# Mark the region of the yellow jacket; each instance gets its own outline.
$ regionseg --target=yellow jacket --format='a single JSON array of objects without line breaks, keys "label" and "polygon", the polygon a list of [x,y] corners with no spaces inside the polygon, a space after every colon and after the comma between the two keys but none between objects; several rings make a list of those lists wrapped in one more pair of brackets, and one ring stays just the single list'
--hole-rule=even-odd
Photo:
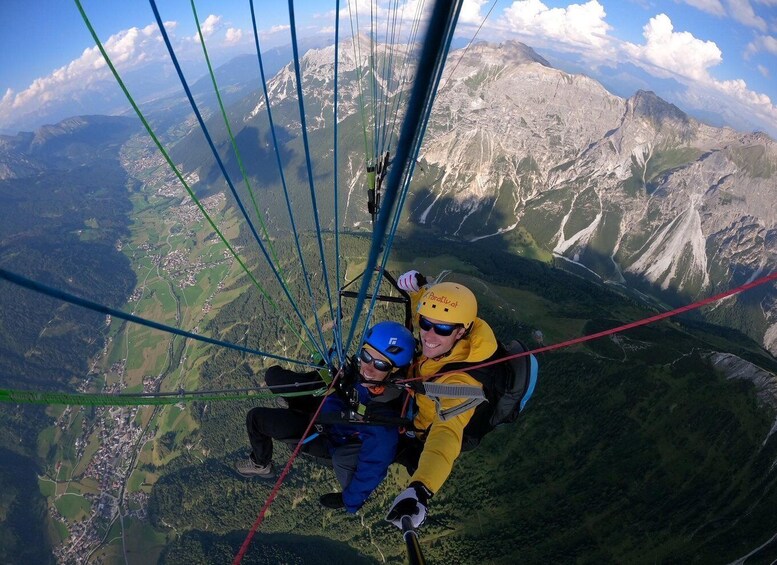
[{"label": "yellow jacket", "polygon": [[[437,492],[450,474],[454,462],[461,452],[463,431],[474,413],[475,407],[446,421],[440,420],[433,400],[422,394],[416,394],[415,399],[417,412],[414,418],[414,427],[422,431],[416,434],[424,443],[424,448],[420,458],[418,468],[411,478],[411,482],[420,481],[433,493]],[[425,381],[441,371],[446,364],[464,362],[477,363],[485,360],[495,353],[498,344],[493,331],[487,323],[477,317],[470,332],[456,343],[449,353],[438,359],[430,359],[421,355],[413,369],[413,377],[421,377]],[[465,372],[455,372],[431,380],[435,382],[449,384],[463,384],[481,386],[479,382]],[[442,410],[446,410],[459,404],[462,399],[441,399]],[[416,304],[422,293],[412,293],[413,305]]]}]

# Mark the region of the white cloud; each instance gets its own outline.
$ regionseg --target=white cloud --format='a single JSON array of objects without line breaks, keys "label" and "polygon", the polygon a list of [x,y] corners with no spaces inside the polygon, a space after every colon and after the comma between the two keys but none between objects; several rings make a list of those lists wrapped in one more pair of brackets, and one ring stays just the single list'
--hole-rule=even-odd
[{"label": "white cloud", "polygon": [[758,63],[757,68],[761,75],[767,78],[769,77],[769,69],[764,66]]},{"label": "white cloud", "polygon": [[[768,95],[756,93],[748,89],[747,85],[743,79],[735,79],[735,80],[717,81],[714,83],[722,93],[726,94],[749,105],[762,107],[766,109],[771,108],[775,110]],[[777,112],[775,116],[777,119]]]},{"label": "white cloud", "polygon": [[647,42],[643,45],[625,44],[624,48],[633,58],[656,68],[659,75],[666,77],[676,74],[693,80],[710,81],[708,69],[722,62],[722,53],[715,43],[711,41],[703,41],[696,38],[689,32],[675,32],[670,18],[663,13],[651,18],[643,28],[643,35]]},{"label": "white cloud", "polygon": [[221,16],[218,16],[211,14],[206,19],[201,25],[202,35],[207,38],[214,34],[218,29],[222,20]]},{"label": "white cloud", "polygon": [[746,26],[757,29],[760,31],[765,32],[768,28],[766,21],[755,13],[750,3],[750,0],[727,0],[728,10],[729,15],[736,21]]},{"label": "white cloud", "polygon": [[[18,92],[7,90],[0,102],[0,125],[13,123],[25,116],[44,115],[48,109],[56,105],[63,105],[78,99],[100,85],[115,89],[115,82],[98,48],[94,46],[84,50],[80,57],[55,70],[47,76],[37,78],[26,88]],[[150,24],[142,28],[135,27],[116,33],[103,42],[104,47],[114,65],[121,74],[141,67],[152,61],[169,61],[169,56],[162,43],[162,37],[156,24]],[[173,22],[164,22],[165,27],[169,32],[176,29],[177,24]]]},{"label": "white cloud", "polygon": [[459,16],[458,21],[459,24],[469,24],[480,25],[483,21],[485,14],[481,15],[480,11],[483,6],[489,2],[489,0],[464,0]]},{"label": "white cloud", "polygon": [[289,31],[290,29],[290,25],[286,24],[284,25],[275,25],[273,26],[268,30],[262,33],[268,35],[282,32]]},{"label": "white cloud", "polygon": [[[723,111],[721,97],[728,101],[728,106],[738,107],[743,115],[749,114],[758,119],[760,123],[768,123],[771,129],[777,128],[777,108],[772,103],[769,96],[751,91],[743,79],[718,81],[708,71],[722,61],[722,53],[714,42],[699,40],[688,32],[675,32],[671,20],[663,13],[650,19],[643,29],[643,35],[646,41],[645,45],[624,44],[623,50],[632,57],[633,62],[642,66],[655,76],[677,79],[688,87],[685,97],[688,102],[699,104],[700,100],[717,100],[718,107],[708,105],[707,109],[714,111]],[[708,94],[704,95],[699,93],[706,89]]]},{"label": "white cloud", "polygon": [[243,33],[241,29],[229,28],[226,32],[225,37],[225,41],[229,44],[239,43],[242,38]]},{"label": "white cloud", "polygon": [[[10,111],[22,112],[33,110],[36,105],[43,105],[60,97],[65,97],[75,92],[84,90],[94,83],[110,78],[110,72],[97,46],[83,50],[81,57],[54,71],[48,76],[35,79],[29,87],[15,95],[7,93],[0,102],[0,121],[10,117]],[[103,45],[114,65],[122,71],[130,70],[144,64],[160,52],[158,48],[161,38],[158,28],[154,23],[142,28],[132,28],[120,32],[110,37]],[[167,56],[166,52],[161,52],[162,56]]]},{"label": "white cloud", "polygon": [[777,38],[765,35],[759,35],[746,46],[745,55],[746,58],[759,52],[767,52],[777,56]]},{"label": "white cloud", "polygon": [[742,80],[727,81],[717,82],[710,88],[699,85],[689,85],[688,89],[681,97],[682,101],[690,107],[709,111],[719,115],[736,127],[746,129],[756,129],[772,132],[772,137],[777,129],[777,108],[771,102],[768,96],[752,92]]},{"label": "white cloud", "polygon": [[702,11],[717,16],[722,17],[726,15],[726,10],[720,0],[683,0],[684,3]]},{"label": "white cloud", "polygon": [[531,37],[535,37],[553,41],[558,44],[569,44],[589,49],[593,48],[600,49],[609,46],[610,40],[607,35],[611,27],[605,20],[606,15],[603,6],[596,0],[591,0],[584,4],[572,4],[565,8],[549,8],[539,0],[516,0],[504,12],[504,19],[510,31]]}]

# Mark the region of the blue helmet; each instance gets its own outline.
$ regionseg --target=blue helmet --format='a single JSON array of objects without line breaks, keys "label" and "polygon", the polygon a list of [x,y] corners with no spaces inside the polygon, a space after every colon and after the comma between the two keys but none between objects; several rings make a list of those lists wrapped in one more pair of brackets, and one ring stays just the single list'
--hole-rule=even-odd
[{"label": "blue helmet", "polygon": [[394,366],[399,368],[409,366],[412,362],[416,344],[413,334],[400,323],[392,321],[384,321],[376,324],[366,332],[364,342],[386,357]]}]

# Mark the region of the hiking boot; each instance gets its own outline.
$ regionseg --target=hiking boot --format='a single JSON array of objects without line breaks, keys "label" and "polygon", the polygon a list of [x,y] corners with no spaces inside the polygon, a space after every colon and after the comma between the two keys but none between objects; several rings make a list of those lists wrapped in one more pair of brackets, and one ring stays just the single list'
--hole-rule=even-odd
[{"label": "hiking boot", "polygon": [[274,479],[275,475],[272,462],[268,462],[266,465],[262,466],[256,464],[251,457],[236,463],[235,467],[238,473],[242,476],[250,478],[253,477],[257,477],[265,479]]}]

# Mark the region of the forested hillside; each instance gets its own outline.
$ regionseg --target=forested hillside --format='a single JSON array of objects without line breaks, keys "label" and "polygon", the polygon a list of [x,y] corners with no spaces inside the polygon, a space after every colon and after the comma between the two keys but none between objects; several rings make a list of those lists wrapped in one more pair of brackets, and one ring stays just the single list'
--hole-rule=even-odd
[{"label": "forested hillside", "polygon": [[[710,351],[726,350],[775,372],[777,363],[757,345],[740,334],[691,319],[665,322],[580,346],[540,355],[540,385],[520,422],[491,433],[476,451],[461,456],[449,481],[432,500],[430,518],[421,531],[422,546],[430,563],[581,561],[585,562],[732,561],[765,542],[775,532],[773,509],[777,503],[772,464],[777,456],[777,440],[768,434],[774,420],[773,410],[759,406],[752,384],[718,375],[704,356]],[[445,242],[419,238],[398,243],[393,268],[397,273],[412,266],[430,275],[452,267],[452,277],[470,285],[482,301],[481,315],[492,323],[501,338],[519,337],[531,343],[533,330],[541,329],[548,344],[641,318],[652,312],[634,300],[548,266],[512,256],[493,243],[455,248],[455,256],[439,253]],[[233,462],[247,453],[243,416],[252,403],[199,405],[196,409],[206,461],[181,456],[152,490],[150,512],[154,525],[186,533],[166,551],[163,562],[175,564],[188,557],[206,564],[237,548],[269,492],[271,484],[239,477],[232,469]],[[343,542],[375,559],[402,563],[404,550],[399,532],[382,520],[389,503],[404,485],[405,473],[397,467],[356,518],[319,507],[317,497],[337,486],[332,473],[300,458],[275,501],[248,556],[261,561],[263,535],[288,532]],[[262,311],[249,292],[213,322],[215,331],[229,327],[226,338],[274,331],[262,325]],[[233,352],[219,352],[202,369],[219,386],[243,386],[261,379],[261,372]],[[349,256],[368,244],[366,238],[348,241]],[[276,464],[282,465],[290,453],[283,447],[276,451]],[[313,556],[291,561],[322,562]],[[243,325],[233,325],[238,311]],[[282,551],[291,551],[296,538]],[[760,555],[774,554],[768,547]]]},{"label": "forested hillside", "polygon": [[[42,128],[34,138],[31,133],[3,140],[18,146],[38,166],[0,180],[0,267],[43,283],[114,307],[123,305],[136,283],[127,258],[116,245],[128,232],[130,206],[128,196],[131,184],[119,161],[119,147],[135,128],[133,123],[117,118],[72,119],[56,127]],[[10,389],[74,391],[89,373],[89,357],[102,348],[105,317],[3,282],[0,294],[0,387]],[[3,561],[45,563],[52,559],[46,532],[46,504],[40,494],[35,477],[38,470],[37,435],[51,421],[44,407],[4,404],[0,406],[0,461],[0,480],[4,494],[0,499],[0,530]]]}]

